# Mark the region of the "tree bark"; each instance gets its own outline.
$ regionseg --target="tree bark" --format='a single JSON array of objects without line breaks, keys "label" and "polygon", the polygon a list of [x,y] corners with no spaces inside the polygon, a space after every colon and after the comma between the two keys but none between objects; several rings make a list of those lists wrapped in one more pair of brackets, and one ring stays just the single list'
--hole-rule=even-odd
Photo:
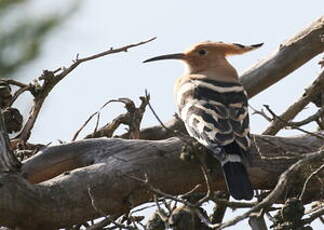
[{"label": "tree bark", "polygon": [[[58,169],[57,165],[73,163],[75,167],[86,166],[36,185],[31,185],[26,181],[14,175],[0,178],[0,224],[11,227],[16,226],[28,229],[56,228],[78,223],[101,216],[103,212],[109,215],[119,215],[128,211],[132,208],[151,199],[152,195],[141,182],[132,177],[145,178],[146,173],[150,184],[169,194],[180,194],[188,191],[198,184],[204,185],[203,175],[198,163],[184,161],[179,158],[182,151],[183,142],[177,138],[171,138],[159,141],[141,140],[128,140],[113,138],[109,139],[102,138],[98,139],[85,140],[63,145],[50,147],[45,149],[25,163],[22,170],[29,181],[40,180],[40,176],[45,172]],[[251,165],[248,170],[255,189],[271,189],[275,185],[280,174],[288,168],[295,160],[279,159],[261,159],[261,156],[270,157],[285,156],[289,153],[307,153],[315,151],[323,144],[322,140],[312,136],[287,137],[263,136],[256,136],[255,142],[250,155]],[[308,189],[304,199],[308,201],[320,199],[322,186],[318,180],[314,180]],[[216,164],[212,174],[212,190],[226,190],[221,171]],[[292,184],[296,184],[309,174],[312,166],[310,168],[304,169]],[[290,190],[299,190],[303,186],[300,186]],[[56,164],[55,159],[61,159]]]}]

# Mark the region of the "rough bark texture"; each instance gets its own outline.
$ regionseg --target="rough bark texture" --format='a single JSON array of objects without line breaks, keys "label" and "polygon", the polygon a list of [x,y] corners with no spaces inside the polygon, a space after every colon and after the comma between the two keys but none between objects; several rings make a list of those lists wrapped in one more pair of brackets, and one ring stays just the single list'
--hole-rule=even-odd
[{"label": "rough bark texture", "polygon": [[[62,165],[73,163],[75,167],[86,166],[34,186],[16,176],[1,176],[0,181],[1,185],[0,190],[0,217],[2,225],[15,226],[40,229],[51,226],[55,228],[81,222],[85,220],[101,216],[95,208],[109,214],[122,214],[139,204],[146,202],[153,197],[140,182],[131,177],[135,176],[144,179],[144,175],[147,174],[151,184],[168,193],[173,194],[185,193],[198,184],[205,184],[199,163],[183,161],[179,158],[183,144],[177,137],[159,141],[140,140],[108,139],[102,138],[76,142],[69,144],[51,147],[46,149],[26,162],[22,170],[30,181],[47,179],[38,177],[46,172],[60,168],[53,161],[58,159],[57,164]],[[249,171],[253,185],[259,189],[271,189],[275,185],[280,174],[290,166],[294,161],[285,159],[269,160],[261,159],[260,154],[266,157],[285,156],[289,153],[306,153],[316,151],[324,142],[313,136],[305,136],[286,138],[270,136],[256,136],[256,146],[253,147],[251,153],[251,165]],[[212,189],[225,190],[224,184],[221,172],[215,164],[215,169],[212,174]],[[318,199],[322,189],[318,180],[314,180],[308,190],[306,200]],[[309,175],[312,166],[302,171],[296,181],[290,181],[297,184],[305,175]],[[301,185],[287,192],[288,193],[301,189]],[[17,218],[13,223],[13,215]],[[17,199],[20,202],[12,202]]]}]

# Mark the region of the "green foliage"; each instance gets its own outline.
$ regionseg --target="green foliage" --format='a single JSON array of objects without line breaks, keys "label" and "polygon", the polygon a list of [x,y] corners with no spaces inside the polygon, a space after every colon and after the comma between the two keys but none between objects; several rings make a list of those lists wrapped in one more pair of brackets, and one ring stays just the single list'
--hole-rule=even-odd
[{"label": "green foliage", "polygon": [[63,13],[57,14],[50,13],[45,13],[40,10],[34,10],[28,11],[28,7],[35,2],[33,1],[29,0],[0,0],[0,77],[3,78],[12,77],[15,72],[19,70],[19,68],[38,57],[41,51],[43,43],[53,29],[62,24],[65,19],[70,16],[72,12],[76,9],[77,4],[72,4],[72,7],[66,7],[68,10]]}]

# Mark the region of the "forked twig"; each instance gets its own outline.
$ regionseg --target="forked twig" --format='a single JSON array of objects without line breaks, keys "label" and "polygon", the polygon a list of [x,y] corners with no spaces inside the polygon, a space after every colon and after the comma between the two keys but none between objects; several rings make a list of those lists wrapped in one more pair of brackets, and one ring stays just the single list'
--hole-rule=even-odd
[{"label": "forked twig", "polygon": [[[30,111],[30,114],[23,128],[19,134],[14,138],[19,139],[26,143],[30,136],[32,128],[33,128],[43,104],[45,100],[49,94],[55,86],[78,66],[82,63],[101,57],[111,54],[122,52],[127,52],[131,48],[139,46],[155,40],[155,37],[144,41],[124,46],[120,48],[113,49],[113,48],[103,52],[83,58],[78,58],[78,56],[69,67],[58,68],[53,71],[44,70],[42,74],[38,79],[39,81],[43,81],[43,84],[38,87],[36,91],[33,92],[34,99],[34,103]],[[26,85],[22,85],[19,83],[22,88]],[[16,82],[11,82],[14,84],[19,84]]]},{"label": "forked twig", "polygon": [[287,126],[289,126],[294,129],[298,130],[304,133],[314,136],[323,140],[324,140],[324,136],[316,133],[310,132],[297,126],[291,127],[289,123],[290,122],[283,119],[279,116],[278,116],[270,109],[269,105],[264,105],[264,106],[274,118],[274,120],[277,120],[284,124],[286,124],[282,127]]}]

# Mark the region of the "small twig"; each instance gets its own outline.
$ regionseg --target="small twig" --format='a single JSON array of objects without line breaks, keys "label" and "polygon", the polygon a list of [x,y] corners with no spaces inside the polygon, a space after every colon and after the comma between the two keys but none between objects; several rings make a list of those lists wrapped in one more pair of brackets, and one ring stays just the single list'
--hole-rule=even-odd
[{"label": "small twig", "polygon": [[22,87],[15,92],[9,104],[8,103],[8,107],[11,107],[18,97],[26,91],[30,91],[31,87],[30,85],[25,85],[27,86]]},{"label": "small twig", "polygon": [[321,209],[317,211],[312,213],[310,216],[310,217],[303,219],[302,221],[304,224],[308,224],[315,220],[315,219],[320,218],[324,215],[324,208],[321,208]]},{"label": "small twig", "polygon": [[205,167],[202,163],[201,161],[201,170],[202,170],[205,182],[206,183],[207,191],[204,197],[198,201],[195,205],[198,206],[202,205],[205,202],[210,199],[211,195],[211,182],[210,184],[211,179],[208,173],[206,168]]},{"label": "small twig", "polygon": [[157,199],[157,197],[155,194],[153,195],[154,201],[158,210],[158,214],[163,222],[166,222],[168,220],[169,216],[172,213],[166,214],[164,211],[161,207],[160,204]]},{"label": "small twig", "polygon": [[195,213],[199,218],[206,226],[210,228],[214,228],[216,226],[209,221],[211,220],[209,220],[197,209],[193,209],[193,210]]},{"label": "small twig", "polygon": [[[125,176],[140,182],[144,184],[151,191],[155,194],[163,197],[183,204],[195,212],[198,217],[209,227],[214,226],[219,226],[214,224],[213,224],[203,216],[200,212],[198,213],[197,209],[202,203],[206,201],[206,197],[211,197],[210,194],[205,195],[204,198],[195,203],[192,203],[182,198],[185,196],[181,195],[178,197],[165,193],[151,185],[148,178],[147,174],[145,174],[145,178],[144,179],[136,177],[136,176],[129,175],[125,175]],[[215,199],[211,199],[218,204],[224,205],[233,208],[243,208],[254,207],[257,203],[235,202],[229,202],[228,200],[220,199]],[[156,206],[161,208],[159,203],[155,198],[156,202]],[[159,217],[167,219],[168,217],[164,216],[164,214],[162,211],[163,215]],[[191,192],[197,189],[198,185],[195,188],[190,191]],[[206,177],[207,173],[203,175]]]},{"label": "small twig", "polygon": [[299,127],[307,124],[314,121],[316,122],[320,117],[324,115],[324,108],[319,109],[315,114],[314,114],[303,120],[296,122],[288,122],[288,125],[292,127]]},{"label": "small twig", "polygon": [[181,198],[179,198],[175,196],[162,192],[161,190],[156,188],[150,184],[148,178],[147,174],[145,174],[145,179],[143,179],[130,175],[124,175],[126,176],[142,183],[146,186],[147,186],[148,189],[154,193],[166,198],[169,199],[176,201],[180,203],[182,203],[189,207],[190,207],[194,206],[189,202]]},{"label": "small twig", "polygon": [[[149,101],[148,104],[148,105],[150,109],[154,116],[158,121],[163,128],[174,135],[175,136],[179,138],[183,143],[189,146],[192,146],[192,142],[189,141],[185,138],[190,138],[191,140],[191,137],[186,134],[177,131],[177,132],[173,130],[166,127],[157,114],[150,103]],[[148,97],[150,96],[147,90],[145,90],[145,96]]]},{"label": "small twig", "polygon": [[[92,114],[77,131],[73,136],[72,141],[75,141],[79,134],[86,126],[95,115],[99,116],[100,111],[104,108],[109,104],[112,102],[116,102],[119,100],[110,100],[107,102],[99,108],[99,110]],[[97,125],[99,121],[99,117],[97,117],[96,127],[95,130],[97,129]]]},{"label": "small twig", "polygon": [[86,126],[90,121],[98,112],[96,112],[92,114],[84,123],[76,132],[73,136],[73,137],[71,141],[75,141],[79,134]]},{"label": "small twig", "polygon": [[110,48],[109,50],[102,52],[101,53],[90,56],[84,58],[80,58],[80,60],[78,56],[77,55],[76,63],[80,63],[95,59],[111,54],[123,52],[128,52],[128,49],[142,45],[150,42],[156,39],[156,37],[153,37],[153,38],[137,43],[128,45],[123,47],[114,49],[115,48]]},{"label": "small twig", "polygon": [[274,118],[276,120],[280,121],[283,125],[282,127],[288,126],[294,129],[298,130],[302,132],[319,138],[324,140],[324,136],[316,133],[310,132],[297,126],[291,127],[289,123],[290,122],[283,119],[279,116],[278,116],[270,109],[269,105],[264,105],[264,106]]},{"label": "small twig", "polygon": [[6,79],[8,80],[2,80],[4,81],[8,84],[14,85],[19,87],[24,88],[28,86],[28,85],[18,81],[10,79]]},{"label": "small twig", "polygon": [[289,160],[296,160],[301,159],[301,155],[293,152],[288,152],[283,148],[282,147],[277,145],[271,141],[266,139],[263,139],[263,141],[268,143],[270,145],[275,145],[280,149],[283,154],[284,152],[284,156],[277,156],[271,157],[265,156],[263,155],[261,150],[257,142],[256,137],[255,135],[252,135],[255,145],[257,152],[261,159],[266,160],[272,161]]},{"label": "small twig", "polygon": [[[33,94],[35,98],[34,99],[34,103],[30,111],[30,114],[28,119],[20,133],[14,138],[20,139],[26,142],[29,138],[33,127],[38,117],[40,111],[45,100],[54,87],[80,64],[91,60],[111,54],[128,51],[128,49],[142,45],[152,41],[157,38],[154,37],[148,40],[133,44],[128,45],[120,48],[114,49],[110,49],[101,53],[78,59],[73,62],[69,67],[65,68],[59,68],[53,71],[47,71],[46,69],[38,79],[44,81],[42,86],[38,89],[36,94]],[[11,82],[14,84],[21,84],[14,81]],[[24,83],[23,86],[27,86]]]},{"label": "small twig", "polygon": [[187,197],[191,195],[198,189],[201,187],[201,184],[196,185],[193,189],[192,189],[189,191],[185,193],[180,195],[181,198]]},{"label": "small twig", "polygon": [[260,115],[264,118],[269,122],[272,122],[273,119],[266,114],[265,113],[263,109],[259,110],[256,109],[250,105],[249,106],[253,111],[252,115],[256,114]]},{"label": "small twig", "polygon": [[301,193],[299,197],[299,200],[303,200],[303,197],[306,191],[307,186],[311,178],[316,175],[322,170],[324,169],[324,164],[322,164],[322,165],[309,175],[306,180],[303,186]]},{"label": "small twig", "polygon": [[91,204],[95,211],[102,215],[103,216],[107,216],[105,212],[98,207],[97,206],[95,200],[94,195],[90,187],[88,189],[88,193],[91,200]]},{"label": "small twig", "polygon": [[132,139],[140,139],[140,127],[146,107],[148,103],[149,98],[140,96],[141,103],[140,106],[136,107],[134,102],[128,98],[120,98],[116,100],[111,100],[105,104],[102,108],[111,102],[119,102],[123,103],[127,111],[127,112],[118,116],[109,123],[105,125],[98,130],[97,131],[97,127],[94,132],[86,136],[85,138],[89,138],[100,137],[104,136],[107,137],[111,137],[116,129],[122,124],[128,125],[129,127],[127,134],[123,134],[123,138]]},{"label": "small twig", "polygon": [[[282,156],[268,157],[263,155],[261,150],[257,142],[256,137],[255,135],[252,135],[253,141],[255,145],[256,149],[257,152],[261,159],[266,160],[272,161],[277,160],[289,160],[300,159],[300,155],[295,154],[292,156],[286,156],[288,155]],[[287,154],[284,150],[283,148],[283,152],[286,154]],[[271,143],[270,143],[268,144],[273,144]]]},{"label": "small twig", "polygon": [[54,74],[58,73],[60,71],[64,70],[64,67],[60,67],[54,70],[53,71]]},{"label": "small twig", "polygon": [[93,133],[96,133],[97,132],[100,120],[100,112],[98,112],[97,115],[96,123]]},{"label": "small twig", "polygon": [[[172,134],[177,135],[175,131],[170,129],[164,125],[164,124],[159,117],[153,108],[150,102],[149,101],[148,105],[155,118],[156,118],[162,127],[169,132],[174,133]],[[150,95],[146,89],[145,91],[145,97],[148,98],[150,97]]]},{"label": "small twig", "polygon": [[322,70],[322,71],[314,82],[313,82],[311,86],[306,89],[306,93],[296,102],[289,107],[284,113],[276,117],[280,117],[280,119],[274,119],[270,125],[263,133],[265,135],[274,135],[287,125],[287,121],[291,121],[308,103],[312,101],[312,100],[317,94],[320,90],[321,89],[324,82],[324,70]]},{"label": "small twig", "polygon": [[88,189],[88,193],[91,200],[91,204],[95,211],[97,211],[97,212],[108,220],[115,225],[121,229],[124,229],[135,230],[134,228],[128,227],[118,223],[111,218],[111,217],[106,215],[106,213],[97,206],[96,203],[94,195],[90,187]]},{"label": "small twig", "polygon": [[[142,101],[141,105],[137,108],[132,100],[126,98],[122,98],[110,100],[100,107],[98,111],[92,114],[73,136],[72,141],[76,140],[76,139],[79,134],[83,129],[96,114],[97,116],[96,125],[93,132],[85,137],[86,138],[103,137],[101,136],[111,137],[116,129],[122,124],[128,125],[129,127],[128,134],[127,138],[139,139],[140,131],[140,126],[149,98],[147,97],[140,97],[141,101]],[[127,109],[127,113],[118,116],[109,123],[99,129],[98,130],[99,123],[100,113],[102,109],[112,102],[118,102],[123,103],[126,109]]]},{"label": "small twig", "polygon": [[313,212],[317,212],[316,211],[321,209],[324,208],[324,203],[320,201],[319,201],[317,202],[316,202],[315,206],[312,206],[311,209],[310,209],[306,211],[305,210],[305,214],[312,214]]}]

